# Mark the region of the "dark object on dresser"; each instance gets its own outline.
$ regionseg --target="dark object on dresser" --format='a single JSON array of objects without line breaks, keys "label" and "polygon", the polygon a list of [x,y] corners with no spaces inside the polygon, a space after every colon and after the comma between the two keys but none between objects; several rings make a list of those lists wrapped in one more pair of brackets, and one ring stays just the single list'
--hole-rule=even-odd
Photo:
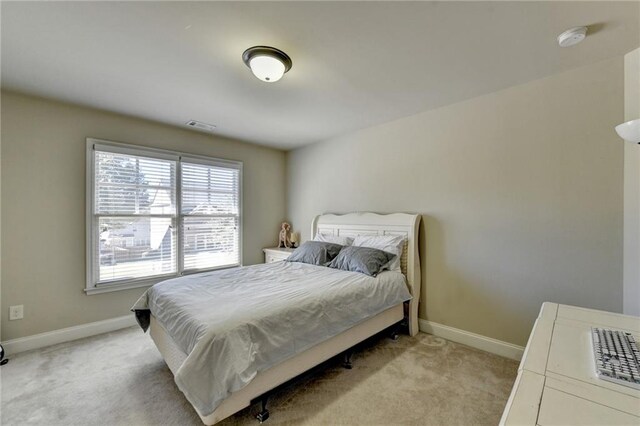
[{"label": "dark object on dresser", "polygon": [[0,343],[0,366],[3,365],[7,364],[9,361],[9,359],[5,359],[5,354],[4,349]]}]

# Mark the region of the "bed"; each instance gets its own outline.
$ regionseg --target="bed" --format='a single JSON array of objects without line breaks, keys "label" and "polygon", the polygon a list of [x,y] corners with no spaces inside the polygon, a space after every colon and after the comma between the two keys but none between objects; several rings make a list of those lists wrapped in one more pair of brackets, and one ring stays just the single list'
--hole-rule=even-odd
[{"label": "bed", "polygon": [[[311,235],[341,236],[376,235],[401,235],[407,237],[401,258],[401,272],[384,272],[374,279],[355,272],[340,271],[320,266],[282,262],[183,277],[158,284],[148,291],[137,305],[136,315],[146,312],[146,320],[139,318],[141,325],[148,326],[150,334],[181,389],[205,424],[212,425],[248,406],[271,390],[332,357],[342,353],[362,341],[406,318],[410,335],[418,333],[417,311],[420,298],[420,268],[417,239],[420,216],[401,213],[383,215],[371,213],[352,213],[343,215],[325,214],[313,219]],[[260,421],[269,416],[263,401],[263,410],[259,415]],[[207,325],[215,323],[215,330]]]}]

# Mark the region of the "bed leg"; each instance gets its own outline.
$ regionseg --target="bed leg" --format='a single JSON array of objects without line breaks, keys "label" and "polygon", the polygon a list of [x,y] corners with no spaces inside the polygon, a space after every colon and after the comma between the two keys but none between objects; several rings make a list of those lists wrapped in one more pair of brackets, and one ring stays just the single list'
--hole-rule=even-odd
[{"label": "bed leg", "polygon": [[352,369],[352,363],[351,361],[352,351],[349,350],[344,353],[344,357],[343,366],[345,369]]},{"label": "bed leg", "polygon": [[264,396],[261,400],[261,407],[262,409],[260,413],[256,414],[256,418],[261,424],[269,418],[269,411],[266,407],[268,399],[268,396]]},{"label": "bed leg", "polygon": [[400,323],[397,323],[390,328],[390,331],[389,338],[394,341],[397,341],[399,337],[399,329],[401,325]]}]

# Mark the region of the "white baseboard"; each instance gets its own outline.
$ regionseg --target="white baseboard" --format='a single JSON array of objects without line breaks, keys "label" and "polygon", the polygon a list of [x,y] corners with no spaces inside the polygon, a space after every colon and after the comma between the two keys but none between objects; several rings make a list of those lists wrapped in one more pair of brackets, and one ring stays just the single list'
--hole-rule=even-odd
[{"label": "white baseboard", "polygon": [[132,326],[136,324],[134,313],[120,317],[80,325],[20,338],[10,340],[3,343],[3,347],[8,355],[35,349],[79,339],[109,332]]},{"label": "white baseboard", "polygon": [[459,329],[422,319],[419,319],[419,330],[455,342],[511,359],[520,361],[523,355],[524,347],[502,341]]}]

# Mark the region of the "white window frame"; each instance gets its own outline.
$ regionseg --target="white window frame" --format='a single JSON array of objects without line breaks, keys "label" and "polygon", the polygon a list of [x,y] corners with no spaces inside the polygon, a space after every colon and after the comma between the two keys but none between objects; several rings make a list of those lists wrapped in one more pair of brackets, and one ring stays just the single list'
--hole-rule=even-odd
[{"label": "white window frame", "polygon": [[[243,202],[243,163],[241,162],[148,147],[128,144],[93,138],[86,138],[86,145],[86,283],[85,292],[89,295],[149,286],[164,280],[194,273],[243,266]],[[97,224],[97,217],[94,213],[95,149],[97,145],[100,151],[105,151],[154,158],[176,160],[176,212],[172,217],[175,222],[176,229],[176,272],[157,276],[100,283],[96,279],[99,266],[94,263],[97,258],[94,253],[97,248],[95,231]],[[181,211],[182,192],[181,181],[181,161],[230,168],[236,168],[239,172],[238,205],[238,221],[239,225],[238,240],[239,259],[237,264],[202,269],[183,271],[183,241],[182,220],[184,216]]]}]

